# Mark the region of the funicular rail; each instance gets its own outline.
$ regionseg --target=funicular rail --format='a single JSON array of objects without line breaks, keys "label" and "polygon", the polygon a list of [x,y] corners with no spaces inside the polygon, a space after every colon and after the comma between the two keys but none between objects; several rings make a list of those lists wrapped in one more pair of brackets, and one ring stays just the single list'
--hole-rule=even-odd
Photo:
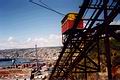
[{"label": "funicular rail", "polygon": [[[49,80],[79,80],[81,75],[78,73],[84,73],[85,75],[84,79],[85,78],[87,80],[87,73],[98,72],[100,72],[100,45],[99,43],[101,39],[103,39],[110,40],[105,38],[113,37],[118,40],[120,40],[119,34],[115,33],[116,30],[120,30],[120,25],[110,25],[110,24],[119,13],[120,7],[120,1],[118,0],[115,1],[113,0],[112,3],[109,3],[109,0],[96,0],[96,2],[93,7],[93,5],[92,0],[84,0],[83,5],[79,8],[81,8],[75,21],[73,26],[70,31],[66,34],[64,34],[68,37],[65,37],[66,39],[63,44],[64,45],[61,52],[59,57],[49,78]],[[89,18],[90,19],[86,19],[87,21],[85,27],[85,29],[76,31],[76,27],[81,19],[83,18],[84,21],[84,19],[85,13],[90,9],[95,9]],[[106,56],[107,63],[108,73],[108,79],[111,80],[112,80],[111,70],[108,70],[111,69],[111,65],[110,57]],[[92,59],[91,59],[90,55],[94,55],[90,53],[96,46],[97,52],[97,62]],[[101,19],[100,18],[102,14],[104,17],[105,18]],[[106,55],[110,55],[109,51],[108,52],[108,54],[106,50]],[[110,35],[107,37],[102,35]],[[110,48],[110,46],[106,46],[109,47],[106,49],[109,50],[108,48]],[[96,22],[100,24],[98,24],[96,26]],[[107,6],[105,5],[109,4],[109,6]],[[103,44],[108,44],[106,43],[105,43]],[[98,8],[95,7],[97,6]],[[108,11],[105,10],[110,10]],[[109,65],[110,67],[108,67]],[[106,28],[107,27],[109,28]]]}]

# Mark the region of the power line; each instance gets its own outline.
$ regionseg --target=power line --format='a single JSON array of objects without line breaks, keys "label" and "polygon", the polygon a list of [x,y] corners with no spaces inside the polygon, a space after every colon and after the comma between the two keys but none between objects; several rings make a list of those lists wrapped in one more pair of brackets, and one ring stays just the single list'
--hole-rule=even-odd
[{"label": "power line", "polygon": [[[55,10],[51,8],[46,4],[43,2],[41,1],[43,0],[39,0],[39,1],[41,4],[39,4],[33,1],[34,0],[30,0],[28,1],[39,6],[49,10],[54,12],[60,15],[65,16],[67,14],[64,14]],[[42,3],[44,5],[41,5]],[[72,17],[71,17],[71,18],[75,19]],[[70,17],[70,16],[69,15],[69,17]]]},{"label": "power line", "polygon": [[62,13],[55,10],[51,8],[47,5],[41,1],[40,1],[43,5],[37,3],[32,0],[30,0],[28,1],[39,6],[49,10],[54,12],[60,15],[64,16],[65,14]]},{"label": "power line", "polygon": [[49,8],[50,8],[48,5],[43,2],[41,1],[43,0],[39,0],[39,2]]}]

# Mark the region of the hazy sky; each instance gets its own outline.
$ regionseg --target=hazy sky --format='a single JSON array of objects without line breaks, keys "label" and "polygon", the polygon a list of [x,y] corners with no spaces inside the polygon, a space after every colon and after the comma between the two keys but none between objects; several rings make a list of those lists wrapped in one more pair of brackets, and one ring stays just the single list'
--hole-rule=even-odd
[{"label": "hazy sky", "polygon": [[[63,16],[51,11],[34,4],[29,2],[29,0],[0,0],[0,49],[9,48],[19,48],[34,47],[35,43],[36,44],[41,47],[48,46],[57,46],[62,45],[61,40],[61,21],[63,17]],[[69,12],[78,12],[79,10],[79,6],[82,2],[82,0],[41,0],[41,1],[45,3],[50,7],[64,14],[66,14]],[[33,0],[33,1],[38,3],[41,4],[39,1],[39,0]]]},{"label": "hazy sky", "polygon": [[[23,48],[34,47],[35,43],[36,44],[40,47],[53,46],[60,46],[62,45],[61,36],[61,21],[64,16],[65,15],[61,15],[34,4],[30,2],[28,1],[30,0],[0,0],[0,49],[17,48]],[[43,5],[40,1],[44,2],[48,6],[53,9],[58,11],[61,13],[66,14],[70,12],[77,12],[79,11],[79,7],[83,2],[83,0],[32,0],[35,2],[39,4]],[[113,23],[116,24],[120,24],[120,14]],[[90,17],[91,13],[91,11],[87,13],[87,17]],[[93,0],[94,2],[97,0]],[[110,1],[111,3],[111,0]]]}]

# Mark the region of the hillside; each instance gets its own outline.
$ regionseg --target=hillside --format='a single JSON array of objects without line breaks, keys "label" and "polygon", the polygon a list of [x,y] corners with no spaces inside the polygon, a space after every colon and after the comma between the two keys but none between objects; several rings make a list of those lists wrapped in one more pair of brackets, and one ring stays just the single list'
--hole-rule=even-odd
[{"label": "hillside", "polygon": [[[36,52],[35,48],[27,48],[25,49],[12,49],[0,50],[0,58],[19,58],[32,59],[36,59]],[[57,59],[60,51],[61,51],[61,47],[40,47],[42,48],[37,48],[37,55],[38,59],[41,59],[45,61],[53,61]]]}]

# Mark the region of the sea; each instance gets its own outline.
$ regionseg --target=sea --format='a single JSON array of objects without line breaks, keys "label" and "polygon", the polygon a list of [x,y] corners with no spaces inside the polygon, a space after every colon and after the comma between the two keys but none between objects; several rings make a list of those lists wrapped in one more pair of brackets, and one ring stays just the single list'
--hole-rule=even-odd
[{"label": "sea", "polygon": [[[0,61],[0,67],[6,67],[10,66],[14,64],[20,64],[27,63],[31,63],[31,61],[27,59],[20,58],[16,58],[12,60],[6,61]],[[14,62],[12,61],[14,60]]]}]

